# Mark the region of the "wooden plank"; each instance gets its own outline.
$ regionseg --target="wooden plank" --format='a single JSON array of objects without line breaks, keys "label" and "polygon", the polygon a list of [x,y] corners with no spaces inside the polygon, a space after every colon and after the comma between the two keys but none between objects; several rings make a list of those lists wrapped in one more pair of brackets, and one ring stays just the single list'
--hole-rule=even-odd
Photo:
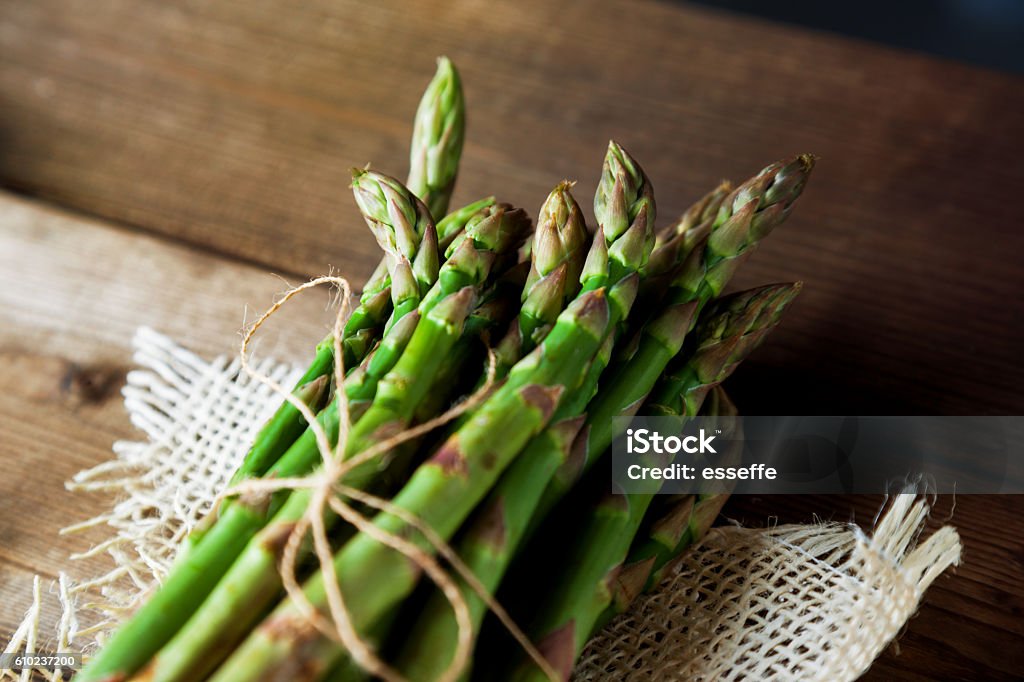
[{"label": "wooden plank", "polygon": [[[76,217],[0,192],[0,430],[0,575],[0,640],[6,639],[29,605],[32,573],[51,581],[62,570],[84,578],[106,566],[103,559],[69,563],[69,554],[85,550],[104,537],[102,531],[59,537],[59,528],[91,517],[110,506],[106,496],[65,492],[63,483],[79,471],[111,458],[112,441],[139,437],[128,421],[119,391],[131,362],[130,339],[140,324],[168,334],[208,358],[236,350],[246,305],[261,312],[284,287],[282,281],[259,269],[233,263]],[[326,296],[314,292],[294,303],[258,346],[259,353],[280,358],[304,359],[327,330]]]},{"label": "wooden plank", "polygon": [[317,273],[333,264],[360,280],[377,260],[345,190],[348,166],[372,161],[381,169],[403,175],[410,117],[436,54],[447,53],[462,67],[470,105],[470,130],[458,200],[494,192],[534,210],[555,180],[576,176],[580,198],[590,197],[605,140],[614,135],[643,160],[657,187],[661,214],[671,218],[719,177],[744,178],[768,161],[795,151],[813,151],[823,158],[796,217],[743,269],[738,285],[795,277],[807,281],[806,294],[764,355],[785,374],[758,374],[756,390],[738,389],[750,410],[838,413],[1016,413],[1024,407],[1024,370],[1014,341],[1024,335],[1021,205],[1012,199],[1024,181],[1024,88],[1021,79],[867,44],[670,3],[486,3],[313,1],[298,8],[282,2],[171,3],[65,2],[3,3],[0,21],[5,68],[0,73],[0,99],[4,110],[0,181],[81,209],[288,272]]}]

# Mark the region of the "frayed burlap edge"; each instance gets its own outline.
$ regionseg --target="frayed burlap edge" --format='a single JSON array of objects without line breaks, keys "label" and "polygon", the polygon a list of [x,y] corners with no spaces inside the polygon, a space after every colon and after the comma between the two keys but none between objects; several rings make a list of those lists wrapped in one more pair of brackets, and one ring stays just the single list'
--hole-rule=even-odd
[{"label": "frayed burlap edge", "polygon": [[589,645],[576,669],[576,680],[729,680],[752,679],[845,681],[858,678],[901,630],[918,607],[926,588],[948,567],[959,563],[961,547],[957,532],[947,525],[919,543],[930,506],[926,500],[910,492],[895,496],[870,537],[854,524],[788,525],[769,529],[715,528],[653,594],[643,596],[631,610],[611,623]]}]

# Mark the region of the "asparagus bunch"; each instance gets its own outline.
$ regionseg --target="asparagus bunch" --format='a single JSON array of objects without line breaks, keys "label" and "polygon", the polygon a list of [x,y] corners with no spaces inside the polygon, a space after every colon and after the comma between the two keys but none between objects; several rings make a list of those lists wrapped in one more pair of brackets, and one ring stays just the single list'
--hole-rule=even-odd
[{"label": "asparagus bunch", "polygon": [[[415,680],[443,678],[466,640],[479,632],[488,602],[460,578],[455,580],[469,609],[469,632],[460,632],[447,598],[421,579],[422,565],[437,553],[436,540],[448,541],[488,595],[528,579],[541,607],[522,621],[551,668],[564,679],[591,632],[665,575],[681,552],[708,530],[725,495],[669,497],[655,505],[653,488],[641,494],[587,496],[608,487],[595,468],[615,436],[612,418],[641,412],[685,419],[700,412],[727,415],[736,412],[718,386],[774,327],[799,286],[777,285],[721,297],[731,276],[765,236],[787,218],[811,171],[813,159],[805,154],[773,164],[735,189],[724,183],[697,201],[679,220],[656,231],[653,186],[638,162],[614,141],[607,149],[594,202],[596,233],[590,235],[568,181],[557,185],[542,206],[535,232],[524,212],[487,197],[435,221],[447,211],[463,146],[465,113],[459,76],[443,57],[416,113],[407,184],[368,169],[352,172],[355,201],[385,255],[360,296],[340,339],[346,371],[342,385],[332,386],[333,339],[324,340],[294,393],[315,412],[336,458],[345,463],[399,432],[442,414],[462,392],[482,387],[482,341],[494,344],[496,388],[442,434],[410,440],[345,472],[340,484],[390,498],[391,508],[372,517],[373,532],[360,531],[325,512],[333,562],[311,567],[308,538],[296,551],[305,601],[318,612],[316,621],[284,593],[278,563],[295,528],[309,521],[313,492],[301,489],[228,499],[192,538],[164,585],[89,665],[80,679],[213,680],[314,679],[346,680],[400,673]],[[286,403],[265,427],[232,482],[256,476],[291,478],[312,472],[323,462],[315,431]],[[560,555],[535,576],[512,561],[528,554],[528,540],[552,527],[551,511],[559,504],[575,507],[571,541],[561,541]],[[475,666],[479,675],[533,679],[543,672],[529,661],[511,671]],[[350,624],[338,642],[323,632],[326,617]],[[394,669],[355,644],[353,636],[394,657]],[[345,598],[344,615],[328,598],[328,583],[336,582]],[[395,542],[419,553],[416,562],[393,549]],[[419,586],[426,601],[409,600]]]},{"label": "asparagus bunch", "polygon": [[[81,676],[128,675],[138,669],[178,630],[205,599],[252,538],[286,501],[287,492],[278,492],[268,499],[252,497],[234,500],[221,506],[216,521],[203,530],[200,542],[193,542],[183,557],[178,560],[158,592],[126,623],[84,671]],[[395,180],[376,175],[378,187],[387,186],[389,208],[370,205],[376,212],[366,218],[373,223],[379,239],[393,243],[414,241],[417,236],[423,236],[418,245],[405,245],[406,253],[433,250],[436,255],[418,258],[428,266],[419,269],[421,279],[413,279],[416,290],[438,277],[438,268],[428,265],[437,258],[436,231],[422,204]],[[390,327],[380,345],[380,358],[396,357],[413,340],[421,347],[449,343],[461,333],[461,325],[474,305],[473,293],[468,291],[439,306],[435,297],[429,310],[417,311]],[[350,450],[367,446],[385,424],[395,424],[400,428],[422,396],[418,391],[407,398],[405,403],[372,409],[351,428]],[[287,478],[307,474],[319,463],[320,455],[313,430],[308,427],[264,473],[268,476]],[[338,400],[366,398],[356,381],[347,381],[342,397],[337,397],[317,416],[333,447],[341,425]],[[502,220],[494,230],[507,238],[497,241],[504,249],[515,249],[529,225],[519,217],[501,229]],[[398,264],[393,270],[401,276],[403,266],[416,278],[410,263],[394,258]],[[402,306],[412,294],[410,287],[403,290]],[[402,220],[415,215],[417,229]],[[448,269],[458,268],[458,261],[444,264]],[[395,320],[401,305],[397,305],[391,320]]]},{"label": "asparagus bunch", "polygon": [[[658,487],[653,487],[649,492],[629,494],[606,494],[578,529],[565,555],[554,562],[554,577],[547,576],[543,598],[531,620],[530,631],[540,651],[567,680],[573,664],[597,623],[602,622],[616,595],[613,586]],[[645,406],[645,412],[682,419],[697,414],[706,395],[728,377],[738,365],[778,323],[784,310],[800,290],[800,284],[768,286],[729,296],[709,308],[699,322],[692,351],[681,354],[658,383]],[[517,669],[511,679],[544,679],[538,667],[528,663]],[[602,480],[599,489],[607,489],[607,482]]]},{"label": "asparagus bunch", "polygon": [[[693,249],[721,229],[738,230],[746,226],[749,236],[726,253],[732,259],[756,246],[758,240],[785,218],[786,214],[775,217],[768,228],[752,234],[754,218],[783,200],[792,203],[804,185],[800,183],[790,192],[767,195],[777,176],[790,164],[776,164],[749,181],[733,195],[734,203],[749,204],[756,201],[758,206],[740,225],[720,212],[727,199],[728,186],[723,184],[696,202],[676,224],[658,234],[654,251],[642,270],[642,288],[657,278],[669,276],[667,305],[637,332],[635,343],[625,349],[617,366],[610,369],[599,394],[587,405],[592,391],[578,390],[575,406],[565,423],[555,424],[532,442],[512,466],[463,534],[458,550],[461,558],[487,589],[494,592],[524,539],[541,523],[550,509],[611,444],[613,417],[627,416],[637,408],[681,346],[700,309],[713,295],[711,287],[692,285],[699,264],[715,276],[719,291],[732,270],[717,266],[718,255],[701,248],[692,256],[682,253],[688,237]],[[453,613],[441,593],[435,592],[418,618],[399,658],[400,669],[407,674],[437,675],[444,669],[455,650],[459,630]],[[485,612],[484,601],[464,587],[474,624],[478,628]],[[601,362],[599,355],[593,376],[599,375],[607,361]],[[586,421],[571,418],[586,406]]]},{"label": "asparagus bunch", "polygon": [[[541,430],[558,408],[563,396],[577,390],[585,369],[624,309],[628,309],[636,292],[636,272],[646,260],[653,240],[651,189],[639,167],[613,142],[606,157],[605,175],[612,174],[610,186],[603,182],[596,201],[600,224],[581,276],[583,292],[559,318],[540,346],[513,367],[502,387],[415,472],[407,485],[395,497],[391,503],[420,517],[442,540],[450,537],[532,435]],[[353,596],[347,604],[349,618],[357,630],[367,631],[414,588],[419,570],[373,537],[360,534],[337,553],[333,569],[344,592]],[[345,652],[312,627],[295,605],[287,602],[269,617],[220,669],[214,679],[254,679],[287,666],[297,648],[309,653],[307,666],[324,672]],[[410,534],[413,530],[399,516],[382,513],[374,524],[392,534]],[[322,575],[307,582],[306,599],[322,609],[326,606]],[[433,552],[433,546],[421,538],[414,540],[424,552]]]},{"label": "asparagus bunch", "polygon": [[[440,270],[432,287],[422,298],[418,310],[406,315],[387,332],[384,339],[400,335],[407,340],[394,344],[398,357],[377,384],[367,411],[351,427],[342,457],[347,458],[367,449],[386,434],[397,432],[407,426],[432,387],[437,394],[446,389],[434,382],[448,362],[458,367],[457,356],[451,356],[464,332],[464,325],[489,279],[490,269],[500,254],[515,252],[531,225],[523,211],[504,207],[488,207],[474,216],[465,227],[465,236]],[[264,519],[248,513],[250,524],[245,529],[251,540],[241,549],[226,575],[157,658],[147,674],[156,679],[190,679],[219,663],[218,652],[241,639],[282,588],[275,564],[284,540],[299,521],[310,501],[311,492],[307,489],[297,491],[273,504]],[[379,196],[388,191],[386,204],[362,203],[367,221],[387,244],[401,239],[402,216],[412,215],[416,201],[398,182],[383,175],[358,171],[355,191]],[[320,456],[311,430],[271,470],[301,461],[309,471]],[[368,462],[352,471],[345,479],[345,484],[362,488],[372,483],[378,470],[376,462]],[[337,438],[337,423],[329,423],[329,432]],[[349,402],[365,396],[348,392]],[[337,419],[337,403],[327,409]],[[423,233],[429,235],[433,228],[428,226]],[[256,534],[265,521],[266,529]]]}]

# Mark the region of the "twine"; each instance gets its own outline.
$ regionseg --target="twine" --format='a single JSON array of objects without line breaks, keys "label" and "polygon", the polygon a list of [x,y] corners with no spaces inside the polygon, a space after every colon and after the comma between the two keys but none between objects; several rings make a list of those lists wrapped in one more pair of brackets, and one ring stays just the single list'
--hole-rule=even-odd
[{"label": "twine", "polygon": [[[345,498],[394,516],[419,531],[432,548],[480,598],[550,679],[560,679],[550,664],[445,541],[420,518],[382,498],[343,484],[344,476],[358,466],[382,456],[402,444],[444,425],[485,400],[495,383],[496,355],[489,349],[486,381],[472,394],[437,417],[393,435],[345,459],[349,430],[349,410],[343,394],[345,371],[341,342],[345,320],[351,303],[351,286],[343,277],[322,276],[287,291],[243,333],[240,355],[241,371],[287,401],[301,413],[313,431],[322,463],[321,469],[305,477],[252,479],[240,482],[224,492],[221,497],[271,494],[280,490],[309,489],[311,498],[306,510],[289,533],[278,566],[286,593],[311,626],[328,638],[342,645],[361,668],[389,682],[404,682],[405,678],[381,659],[355,629],[333,565],[333,555],[324,519],[328,508],[360,532],[406,556],[441,590],[454,612],[458,630],[456,652],[440,679],[446,682],[457,680],[469,665],[475,640],[469,606],[455,579],[432,555],[408,540],[382,529],[347,502]],[[338,388],[339,432],[336,445],[332,449],[327,433],[311,409],[276,380],[250,364],[248,349],[253,338],[262,325],[295,295],[324,284],[337,286],[341,297],[332,331],[334,381]],[[306,598],[296,574],[300,548],[307,533],[312,535],[313,549],[323,573],[329,620]]]}]

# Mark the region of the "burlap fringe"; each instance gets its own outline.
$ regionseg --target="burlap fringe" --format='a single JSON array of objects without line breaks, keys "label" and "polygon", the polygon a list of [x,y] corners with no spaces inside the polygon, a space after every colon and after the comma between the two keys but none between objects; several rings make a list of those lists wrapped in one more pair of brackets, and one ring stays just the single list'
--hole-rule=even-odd
[{"label": "burlap fringe", "polygon": [[615,620],[591,642],[578,665],[575,677],[579,680],[731,680],[752,679],[845,681],[858,678],[901,630],[918,607],[925,590],[947,567],[960,563],[961,544],[955,529],[946,526],[918,544],[930,507],[926,500],[912,493],[895,495],[870,537],[853,524],[789,525],[768,529],[725,527],[712,530],[699,548],[688,554],[675,572],[654,593],[643,597],[630,612]]},{"label": "burlap fringe", "polygon": [[[896,636],[918,606],[925,590],[949,565],[960,563],[959,535],[948,525],[920,542],[929,507],[927,501],[910,493],[895,496],[870,537],[853,524],[795,525],[767,529],[715,528],[660,587],[600,633],[585,652],[575,674],[578,680],[663,679],[732,680],[746,678],[849,680],[858,677]],[[132,422],[144,432],[145,441],[115,443],[115,459],[75,476],[68,489],[105,492],[117,500],[108,512],[71,527],[66,533],[102,525],[111,531],[109,538],[74,558],[106,553],[112,566],[106,574],[76,581],[63,574],[49,592],[35,578],[32,605],[4,652],[92,651],[155,586],[170,566],[178,542],[210,508],[274,406],[269,389],[245,375],[238,360],[220,357],[208,363],[156,332],[143,328],[134,336],[135,360],[143,369],[131,372],[123,392]],[[301,370],[265,359],[256,368],[282,385],[295,382]],[[61,616],[57,622],[41,625],[47,600],[52,600]],[[5,671],[2,678],[28,680],[30,676]]]}]

